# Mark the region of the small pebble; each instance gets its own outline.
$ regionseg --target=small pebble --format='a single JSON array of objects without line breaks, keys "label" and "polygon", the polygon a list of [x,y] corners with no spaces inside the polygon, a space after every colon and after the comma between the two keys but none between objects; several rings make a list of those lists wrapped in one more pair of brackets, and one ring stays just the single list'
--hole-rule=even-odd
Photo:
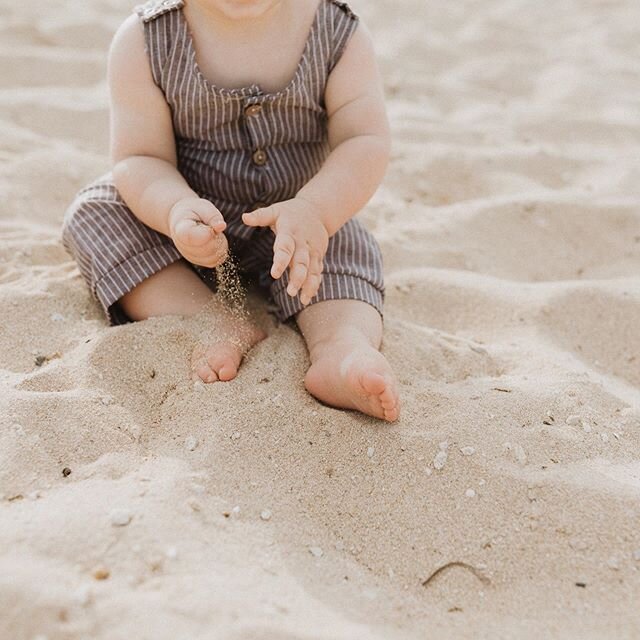
[{"label": "small pebble", "polygon": [[169,559],[173,560],[177,558],[178,554],[178,549],[174,546],[172,546],[167,548],[165,552],[165,556]]},{"label": "small pebble", "polygon": [[40,367],[47,362],[47,357],[43,355],[39,355],[35,357],[35,366]]},{"label": "small pebble", "polygon": [[470,488],[465,491],[465,496],[469,498],[473,498],[476,496],[476,492],[474,489]]},{"label": "small pebble", "polygon": [[62,314],[58,313],[53,313],[50,317],[51,320],[55,322],[61,322],[65,320],[65,318]]},{"label": "small pebble", "polygon": [[22,425],[16,422],[11,425],[12,432],[13,431],[16,436],[22,437],[26,435],[26,431]]},{"label": "small pebble", "polygon": [[609,437],[607,433],[600,433],[600,437],[603,443],[608,443],[609,441]]},{"label": "small pebble", "polygon": [[240,506],[237,506],[237,505],[232,508],[231,513],[233,516],[237,517],[240,515],[241,511],[241,510]]},{"label": "small pebble", "polygon": [[367,450],[367,455],[369,459],[373,458],[375,450],[374,447],[369,447]]},{"label": "small pebble", "polygon": [[573,538],[569,540],[569,545],[572,549],[580,551],[584,551],[588,549],[588,544],[584,541],[580,539],[576,538]]},{"label": "small pebble", "polygon": [[272,516],[272,512],[270,510],[266,509],[261,512],[260,517],[263,521],[268,521],[270,520]]},{"label": "small pebble", "polygon": [[201,506],[199,502],[194,498],[190,498],[187,500],[187,504],[193,511],[198,512],[202,511],[201,510]]},{"label": "small pebble", "polygon": [[522,446],[517,443],[513,448],[513,452],[516,459],[519,464],[524,466],[527,462],[527,456]]},{"label": "small pebble", "polygon": [[616,571],[620,569],[620,564],[618,558],[614,556],[612,556],[608,559],[607,564],[607,566],[611,569]]},{"label": "small pebble", "polygon": [[99,565],[93,569],[92,573],[93,577],[97,580],[107,580],[110,576],[110,571],[103,565]]},{"label": "small pebble", "polygon": [[433,465],[436,470],[440,470],[444,468],[446,462],[448,457],[446,451],[440,450],[436,455],[433,462]]},{"label": "small pebble", "polygon": [[461,447],[460,452],[465,456],[470,456],[474,454],[475,452],[475,448],[471,446]]},{"label": "small pebble", "polygon": [[440,443],[439,444],[439,449],[442,451],[447,451],[449,447],[449,445],[448,441],[444,441]]},{"label": "small pebble", "polygon": [[570,426],[577,426],[579,425],[581,421],[580,416],[573,414],[566,418],[566,424]]},{"label": "small pebble", "polygon": [[240,439],[241,438],[241,434],[240,432],[236,432],[232,434],[231,439],[235,441]]},{"label": "small pebble", "polygon": [[109,397],[102,397],[101,399],[101,403],[106,406],[110,405],[113,403],[113,399]]},{"label": "small pebble", "polygon": [[112,526],[121,527],[127,526],[131,521],[133,516],[129,510],[123,509],[114,509],[110,514],[109,518]]},{"label": "small pebble", "polygon": [[322,548],[315,546],[311,546],[313,547],[309,547],[309,551],[313,556],[318,558],[323,556],[324,552],[323,552]]},{"label": "small pebble", "polygon": [[70,468],[66,467],[64,469],[63,467],[62,473],[63,477],[68,477],[72,472],[72,470]]},{"label": "small pebble", "polygon": [[199,444],[198,439],[193,436],[190,436],[186,438],[185,442],[185,446],[188,451],[193,451],[197,448],[198,444]]},{"label": "small pebble", "polygon": [[583,421],[582,424],[582,428],[585,433],[590,433],[591,431],[591,427],[589,423]]}]

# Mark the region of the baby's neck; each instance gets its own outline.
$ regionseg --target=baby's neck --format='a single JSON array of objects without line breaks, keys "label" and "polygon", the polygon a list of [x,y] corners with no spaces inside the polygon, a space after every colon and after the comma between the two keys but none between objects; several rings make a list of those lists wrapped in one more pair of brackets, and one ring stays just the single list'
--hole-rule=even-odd
[{"label": "baby's neck", "polygon": [[290,6],[290,0],[258,0],[253,7],[234,7],[234,0],[189,0],[190,13],[198,19],[200,23],[209,24],[217,29],[223,29],[227,31],[259,32],[275,21],[286,20],[289,15]]}]

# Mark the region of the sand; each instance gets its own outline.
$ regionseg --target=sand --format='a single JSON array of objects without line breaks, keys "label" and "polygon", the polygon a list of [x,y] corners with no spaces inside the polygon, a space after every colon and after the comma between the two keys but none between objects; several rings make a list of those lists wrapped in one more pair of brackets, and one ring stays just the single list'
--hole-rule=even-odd
[{"label": "sand", "polygon": [[385,350],[400,377],[405,413],[395,426],[321,406],[303,391],[302,379],[308,362],[303,342],[292,326],[277,326],[264,312],[259,318],[269,333],[231,384],[194,385],[188,379],[189,338],[174,317],[109,329],[59,239],[63,212],[76,190],[107,168],[106,51],[112,34],[133,4],[126,0],[0,0],[0,639],[4,640],[209,639],[640,638],[640,227],[639,4],[631,0],[352,1],[376,36],[394,134],[394,155],[387,179],[361,216],[383,247],[388,285]]}]

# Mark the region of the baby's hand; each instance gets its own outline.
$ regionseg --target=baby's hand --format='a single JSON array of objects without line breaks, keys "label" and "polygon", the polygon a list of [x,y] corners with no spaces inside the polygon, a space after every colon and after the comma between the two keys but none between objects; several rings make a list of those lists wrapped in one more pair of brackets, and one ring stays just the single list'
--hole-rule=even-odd
[{"label": "baby's hand", "polygon": [[306,306],[315,295],[320,287],[322,276],[323,260],[328,247],[329,235],[318,213],[314,211],[310,203],[298,198],[294,198],[243,215],[243,222],[249,226],[258,227],[270,227],[276,235],[274,246],[274,260],[270,275],[277,280],[289,266],[289,282],[286,292],[294,298],[300,291],[300,300]]},{"label": "baby's hand", "polygon": [[226,260],[228,249],[227,239],[222,232],[226,229],[226,224],[220,211],[208,200],[194,197],[180,200],[172,208],[169,214],[169,226],[171,238],[179,252],[191,263],[210,268],[217,267]]}]

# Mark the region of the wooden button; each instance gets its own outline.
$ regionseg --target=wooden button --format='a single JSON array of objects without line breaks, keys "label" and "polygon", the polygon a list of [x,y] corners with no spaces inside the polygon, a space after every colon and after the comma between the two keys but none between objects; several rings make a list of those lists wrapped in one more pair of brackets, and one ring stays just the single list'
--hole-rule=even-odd
[{"label": "wooden button", "polygon": [[244,112],[246,117],[254,117],[258,115],[262,110],[262,105],[258,104],[252,104],[246,107]]},{"label": "wooden button", "polygon": [[267,152],[262,149],[257,149],[252,156],[253,161],[256,165],[261,166],[265,165],[268,159]]}]

